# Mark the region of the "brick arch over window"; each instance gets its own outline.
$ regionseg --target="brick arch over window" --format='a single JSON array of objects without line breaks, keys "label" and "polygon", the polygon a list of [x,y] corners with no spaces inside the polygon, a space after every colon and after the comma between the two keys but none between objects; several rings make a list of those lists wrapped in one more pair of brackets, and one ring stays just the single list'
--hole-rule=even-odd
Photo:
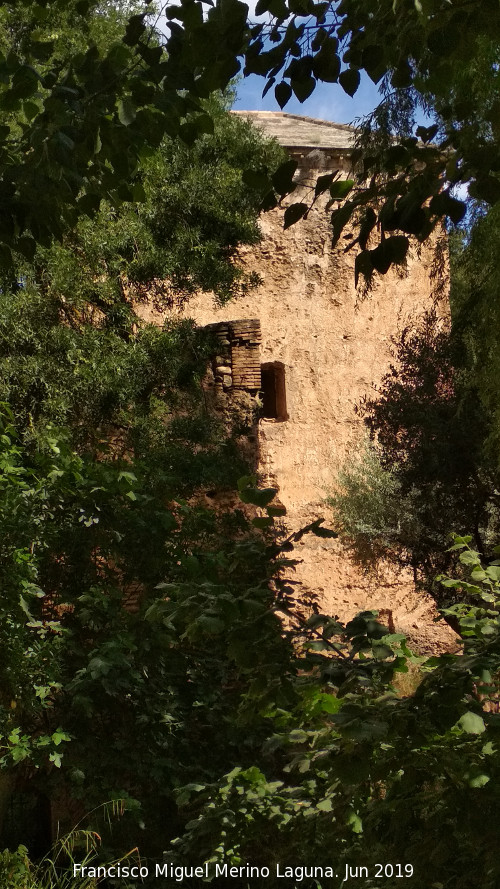
[{"label": "brick arch over window", "polygon": [[285,365],[281,362],[275,361],[261,364],[261,387],[263,407],[262,408],[262,415],[264,418],[273,419],[280,421],[284,421],[288,419],[286,396]]}]

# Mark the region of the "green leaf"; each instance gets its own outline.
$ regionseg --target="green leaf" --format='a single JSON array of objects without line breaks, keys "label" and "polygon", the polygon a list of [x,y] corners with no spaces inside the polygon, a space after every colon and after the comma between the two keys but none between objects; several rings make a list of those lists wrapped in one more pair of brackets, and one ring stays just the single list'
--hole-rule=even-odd
[{"label": "green leaf", "polygon": [[100,195],[89,193],[85,193],[79,198],[77,206],[80,212],[86,215],[92,216],[99,211],[101,201]]},{"label": "green leaf", "polygon": [[475,766],[465,776],[467,780],[469,787],[483,787],[487,784],[490,779],[490,776],[484,773],[479,766]]},{"label": "green leaf", "polygon": [[70,736],[61,729],[58,729],[52,734],[51,739],[55,746],[59,746],[62,741],[70,741]]},{"label": "green leaf", "polygon": [[147,14],[143,13],[131,16],[127,24],[125,35],[122,41],[127,45],[132,46],[138,42],[140,38],[146,30],[145,18]]},{"label": "green leaf", "polygon": [[348,194],[351,190],[354,184],[354,180],[350,179],[339,179],[331,184],[330,189],[330,195],[333,200],[343,200]]},{"label": "green leaf", "polygon": [[418,126],[416,130],[416,134],[419,139],[421,139],[425,144],[431,141],[439,131],[439,127],[437,124],[429,127]]},{"label": "green leaf", "polygon": [[319,801],[316,805],[316,809],[320,811],[328,812],[332,811],[332,798],[326,798]]},{"label": "green leaf", "polygon": [[466,203],[451,196],[447,190],[433,197],[430,203],[430,210],[440,216],[448,216],[454,224],[460,223],[464,217],[466,212]]},{"label": "green leaf", "polygon": [[485,574],[494,582],[499,583],[500,581],[500,567],[491,565],[486,568]]},{"label": "green leaf", "polygon": [[283,109],[286,105],[292,96],[292,89],[290,85],[285,81],[281,81],[275,88],[275,98],[281,109]]},{"label": "green leaf", "polygon": [[23,111],[28,121],[32,121],[40,112],[40,108],[35,102],[29,101],[23,101]]},{"label": "green leaf", "polygon": [[339,83],[347,94],[352,97],[356,92],[359,86],[360,80],[360,75],[359,71],[353,68],[350,68],[343,71],[339,76]]},{"label": "green leaf", "polygon": [[120,121],[123,125],[128,127],[135,120],[137,112],[136,106],[130,97],[125,97],[118,100],[117,104],[118,116]]},{"label": "green leaf", "polygon": [[197,622],[205,631],[211,635],[218,635],[224,631],[226,626],[224,622],[219,618],[207,614],[203,614],[198,617]]},{"label": "green leaf", "polygon": [[13,79],[12,94],[16,99],[26,99],[32,96],[38,91],[39,81],[36,71],[28,66],[21,66],[15,74]]},{"label": "green leaf", "polygon": [[377,643],[372,646],[373,655],[376,660],[384,660],[388,658],[393,656],[394,652],[389,646],[383,643]]},{"label": "green leaf", "polygon": [[137,476],[133,472],[125,471],[121,471],[118,475],[118,481],[124,480],[131,484],[137,480]]},{"label": "green leaf", "polygon": [[298,166],[296,160],[289,160],[281,164],[272,177],[272,184],[280,196],[285,195],[293,191],[296,187],[293,181],[293,177]]},{"label": "green leaf", "polygon": [[427,41],[427,45],[431,52],[442,57],[447,57],[456,50],[460,42],[460,33],[458,29],[452,25],[448,24],[444,27],[436,27],[429,35]]},{"label": "green leaf", "polygon": [[204,113],[205,114],[200,114],[190,118],[190,121],[197,135],[207,134],[211,136],[214,132],[214,122],[211,115]]},{"label": "green leaf", "polygon": [[483,718],[477,714],[471,711],[467,711],[459,720],[457,724],[461,727],[463,731],[469,734],[480,734],[484,732],[486,727]]},{"label": "green leaf", "polygon": [[264,196],[262,199],[260,209],[263,212],[267,212],[270,210],[275,208],[278,204],[278,200],[272,187]]},{"label": "green leaf", "polygon": [[364,68],[374,83],[378,83],[385,72],[384,59],[384,47],[379,44],[370,44],[363,49],[361,60],[362,67]]},{"label": "green leaf", "polygon": [[34,4],[32,11],[33,18],[38,21],[44,22],[48,19],[50,15],[50,11],[49,9],[38,4]]},{"label": "green leaf", "polygon": [[391,85],[396,89],[406,88],[410,86],[412,81],[412,71],[410,66],[406,59],[403,59],[398,65],[396,69],[393,72],[391,78]]},{"label": "green leaf", "polygon": [[261,15],[266,12],[268,12],[273,16],[279,20],[283,20],[288,16],[289,12],[284,1],[285,0],[258,0],[256,7],[256,15]]},{"label": "green leaf", "polygon": [[347,819],[347,824],[350,825],[354,833],[358,834],[362,833],[363,829],[362,824],[362,820],[358,814],[353,811],[349,815]]},{"label": "green leaf", "polygon": [[479,177],[469,185],[468,191],[470,196],[486,202],[492,205],[500,200],[500,180],[492,175]]},{"label": "green leaf", "polygon": [[302,729],[293,729],[289,734],[288,738],[291,743],[297,743],[302,744],[306,743],[309,739],[308,733]]},{"label": "green leaf", "polygon": [[475,567],[471,574],[471,579],[476,582],[482,582],[486,580],[487,576],[486,572],[480,567]]},{"label": "green leaf", "polygon": [[29,51],[30,56],[34,59],[41,62],[47,62],[53,53],[55,44],[53,40],[32,40],[30,44]]},{"label": "green leaf", "polygon": [[[324,41],[328,39],[328,31],[323,27],[319,27],[316,31],[311,43],[311,48],[312,52],[318,52],[320,49]],[[336,41],[336,50],[338,47],[338,41]]]},{"label": "green leaf", "polygon": [[332,714],[338,713],[342,705],[342,701],[337,698],[333,695],[323,693],[320,697],[318,703],[322,712]]},{"label": "green leaf", "polygon": [[256,476],[243,476],[238,479],[237,483],[238,491],[242,491],[249,487],[255,487],[257,481]]},{"label": "green leaf", "polygon": [[265,87],[262,93],[262,98],[264,98],[270,90],[275,83],[275,77],[271,77],[267,82]]},{"label": "green leaf", "polygon": [[307,214],[309,207],[303,203],[295,203],[286,208],[284,216],[284,228],[287,229],[296,223]]},{"label": "green leaf", "polygon": [[31,619],[32,617],[29,607],[29,606],[24,596],[20,595],[19,598],[19,604],[22,610],[26,615],[27,617]]},{"label": "green leaf", "polygon": [[309,0],[288,0],[288,5],[290,12],[297,16],[306,15],[310,13],[309,4]]},{"label": "green leaf", "polygon": [[476,566],[480,567],[480,561],[479,552],[472,550],[466,550],[460,554],[459,558],[461,563],[465,565],[472,566]]},{"label": "green leaf", "polygon": [[332,184],[335,173],[327,173],[329,174],[324,174],[318,177],[315,187],[315,195],[317,196],[323,193],[329,189]]},{"label": "green leaf", "polygon": [[291,77],[291,86],[294,93],[298,100],[302,103],[311,95],[315,88],[316,84],[316,80],[310,75],[297,78]]},{"label": "green leaf", "polygon": [[341,68],[341,62],[336,50],[339,42],[334,38],[329,38],[323,44],[321,50],[315,57],[312,64],[313,75],[319,80],[329,83],[333,83],[338,81]]},{"label": "green leaf", "polygon": [[306,622],[306,626],[307,626],[313,629],[319,626],[323,626],[328,623],[329,619],[327,615],[312,613],[314,614],[310,615]]}]

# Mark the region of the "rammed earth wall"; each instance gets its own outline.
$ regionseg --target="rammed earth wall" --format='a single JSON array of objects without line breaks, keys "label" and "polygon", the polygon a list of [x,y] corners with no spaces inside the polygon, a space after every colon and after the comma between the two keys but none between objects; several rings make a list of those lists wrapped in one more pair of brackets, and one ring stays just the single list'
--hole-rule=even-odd
[{"label": "rammed earth wall", "polygon": [[[278,486],[280,499],[287,509],[286,523],[295,529],[322,515],[329,519],[324,499],[345,459],[359,448],[364,426],[355,408],[364,396],[373,394],[390,364],[391,338],[433,303],[434,283],[432,273],[437,242],[410,256],[406,276],[393,271],[378,279],[370,295],[363,299],[354,287],[354,254],[344,251],[349,235],[333,250],[326,199],[311,210],[307,218],[284,232],[282,211],[275,210],[261,216],[262,242],[256,247],[241,249],[241,260],[248,271],[257,271],[263,281],[256,291],[220,310],[206,296],[192,299],[183,311],[201,324],[260,320],[260,364],[277,366],[284,382],[286,405],[280,416],[261,419],[258,425],[259,473],[264,484]],[[446,625],[433,623],[435,615],[432,601],[414,590],[411,575],[385,569],[377,577],[364,575],[337,541],[307,537],[298,546],[297,556],[302,560],[294,578],[319,597],[320,607],[345,620],[361,609],[378,608],[391,612],[396,630],[405,631],[414,645],[427,652],[451,644],[454,636]],[[301,183],[292,200],[307,199],[318,172],[338,169],[345,175],[349,168],[349,129],[319,122],[316,142],[314,120],[295,118],[294,115],[254,114],[258,124],[279,137],[281,120],[285,125],[282,141],[299,162],[298,178]],[[220,373],[216,382],[229,395],[240,370],[236,366]]]}]

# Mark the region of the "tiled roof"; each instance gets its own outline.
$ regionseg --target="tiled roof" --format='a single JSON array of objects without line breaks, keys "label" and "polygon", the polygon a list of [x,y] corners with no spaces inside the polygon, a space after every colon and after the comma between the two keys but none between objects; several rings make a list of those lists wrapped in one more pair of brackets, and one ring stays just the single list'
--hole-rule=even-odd
[{"label": "tiled roof", "polygon": [[352,126],[279,111],[234,111],[233,113],[246,117],[255,125],[262,129],[267,136],[274,137],[283,147],[290,148],[351,149],[355,131]]}]

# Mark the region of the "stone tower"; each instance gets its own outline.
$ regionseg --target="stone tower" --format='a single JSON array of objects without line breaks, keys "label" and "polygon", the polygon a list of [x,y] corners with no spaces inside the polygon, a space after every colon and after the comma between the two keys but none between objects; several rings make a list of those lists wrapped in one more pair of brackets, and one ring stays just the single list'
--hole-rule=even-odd
[{"label": "stone tower", "polygon": [[[354,408],[364,395],[371,395],[390,365],[391,338],[433,303],[432,261],[434,248],[429,247],[410,257],[406,276],[394,271],[377,280],[370,296],[361,298],[354,285],[354,253],[345,253],[343,243],[331,248],[331,230],[325,200],[314,207],[306,219],[284,231],[282,210],[270,211],[261,217],[262,242],[254,248],[242,248],[240,257],[247,270],[258,272],[263,282],[256,291],[222,308],[215,308],[205,296],[190,300],[184,311],[201,325],[231,321],[236,344],[231,367],[225,370],[225,391],[237,386],[246,342],[234,334],[234,330],[257,330],[242,322],[260,322],[260,345],[254,335],[250,374],[255,389],[255,365],[260,361],[262,412],[258,433],[260,480],[279,489],[279,498],[287,509],[286,524],[294,530],[321,516],[329,517],[324,499],[346,457],[363,435],[363,425]],[[361,609],[376,608],[391,611],[396,629],[403,631],[420,650],[434,650],[451,639],[449,628],[432,622],[435,615],[432,601],[414,590],[411,576],[387,569],[377,576],[367,576],[350,560],[338,541],[305,536],[297,548],[298,565],[296,579],[319,596],[320,607],[345,620]],[[275,137],[297,161],[299,186],[292,201],[300,200],[320,173],[338,170],[345,174],[349,169],[354,130],[347,126],[281,112],[235,112],[247,117],[267,135]]]}]

